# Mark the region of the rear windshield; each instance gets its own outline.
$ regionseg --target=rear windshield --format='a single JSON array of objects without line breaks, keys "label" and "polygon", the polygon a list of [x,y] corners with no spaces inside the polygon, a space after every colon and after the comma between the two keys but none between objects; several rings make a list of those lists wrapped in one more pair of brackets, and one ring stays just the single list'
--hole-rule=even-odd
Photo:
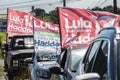
[{"label": "rear windshield", "polygon": [[31,36],[29,37],[18,37],[14,38],[14,39],[11,45],[13,47],[11,48],[18,49],[33,49],[33,37]]}]

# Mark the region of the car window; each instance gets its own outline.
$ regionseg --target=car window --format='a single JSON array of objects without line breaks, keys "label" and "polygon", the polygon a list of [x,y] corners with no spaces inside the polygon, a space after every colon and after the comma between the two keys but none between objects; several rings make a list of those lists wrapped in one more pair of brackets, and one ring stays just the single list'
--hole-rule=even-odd
[{"label": "car window", "polygon": [[85,64],[84,69],[85,72],[91,72],[92,66],[93,66],[93,62],[95,58],[95,54],[96,54],[100,46],[101,42],[102,41],[95,41],[95,42],[91,44],[91,47],[90,45],[86,54],[86,58],[85,56],[86,59],[83,60],[85,60],[84,63]]},{"label": "car window", "polygon": [[77,69],[79,65],[80,61],[83,57],[85,54],[87,48],[78,48],[77,49],[73,49],[71,50],[71,54],[70,58],[71,56],[70,61],[70,67],[71,71],[74,71],[74,73]]},{"label": "car window", "polygon": [[19,38],[15,40],[15,47],[21,46],[17,43],[20,41],[23,41],[23,38]]},{"label": "car window", "polygon": [[33,49],[33,37],[18,37],[14,39],[14,43],[11,45],[15,48],[13,49],[24,49],[22,48],[26,49],[24,48],[29,49]]},{"label": "car window", "polygon": [[94,66],[93,67],[92,72],[97,72],[100,76],[102,79],[104,75],[104,79],[105,78],[104,74],[105,76],[107,72],[107,61],[108,47],[108,42],[109,41],[105,40],[103,41],[102,42],[102,43],[100,47],[96,56],[96,58],[94,62]]},{"label": "car window", "polygon": [[107,56],[108,54],[108,41],[106,40],[104,40],[101,47],[104,55]]},{"label": "car window", "polygon": [[28,37],[24,38],[25,47],[26,46],[30,47],[33,46],[33,38],[32,37],[30,38],[31,37]]}]

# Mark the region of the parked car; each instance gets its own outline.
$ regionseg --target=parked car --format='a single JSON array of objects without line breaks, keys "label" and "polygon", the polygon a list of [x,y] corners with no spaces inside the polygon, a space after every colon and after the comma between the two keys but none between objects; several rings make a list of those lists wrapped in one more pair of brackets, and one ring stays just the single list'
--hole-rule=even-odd
[{"label": "parked car", "polygon": [[118,27],[108,27],[110,28],[105,28],[100,31],[94,40],[93,40],[89,46],[87,51],[86,54],[81,62],[79,67],[74,77],[73,76],[73,80],[75,80],[75,77],[83,74],[90,73],[95,73],[99,74],[99,75],[101,79],[102,80],[120,80],[120,73],[119,75],[120,71],[120,28]]},{"label": "parked car", "polygon": [[85,45],[81,47],[77,47],[77,45],[69,45],[71,46],[67,46],[60,55],[57,61],[57,63],[60,65],[58,66],[49,67],[51,68],[49,69],[52,75],[51,76],[51,80],[71,80],[71,79],[75,73],[78,67],[80,61],[83,57],[84,56],[87,49],[87,45]]},{"label": "parked car", "polygon": [[26,60],[26,62],[32,62],[32,63],[28,65],[28,69],[29,79],[32,80],[49,80],[51,76],[50,72],[49,71],[49,67],[51,67],[58,64],[56,62],[58,56],[60,55],[57,55],[55,51],[48,50],[46,51],[41,51],[37,53],[35,53],[31,61],[30,59]]},{"label": "parked car", "polygon": [[34,53],[33,39],[33,35],[28,35],[24,34],[26,35],[15,35],[11,37],[11,39],[10,43],[5,46],[5,54],[4,52],[5,56],[4,57],[5,67],[7,70],[9,78],[10,79],[12,80],[14,77],[15,76],[19,75],[22,70],[23,72],[25,68],[26,69],[28,64],[25,64],[24,60],[27,58],[33,57],[32,56]]}]

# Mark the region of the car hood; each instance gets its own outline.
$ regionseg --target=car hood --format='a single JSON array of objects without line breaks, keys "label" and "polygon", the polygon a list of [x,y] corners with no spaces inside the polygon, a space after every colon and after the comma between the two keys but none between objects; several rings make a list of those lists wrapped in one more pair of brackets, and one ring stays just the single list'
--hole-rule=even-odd
[{"label": "car hood", "polygon": [[37,63],[40,69],[49,70],[49,68],[53,66],[58,65],[56,61],[45,61],[43,62],[39,62]]},{"label": "car hood", "polygon": [[14,55],[25,53],[27,54],[28,53],[34,53],[34,49],[24,49],[20,50],[10,51],[11,54]]}]

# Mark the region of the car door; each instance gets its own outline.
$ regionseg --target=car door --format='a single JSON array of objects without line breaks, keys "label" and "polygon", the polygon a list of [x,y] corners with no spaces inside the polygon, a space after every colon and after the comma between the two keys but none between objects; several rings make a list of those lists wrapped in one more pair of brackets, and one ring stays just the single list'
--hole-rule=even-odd
[{"label": "car door", "polygon": [[[67,62],[68,60],[67,59],[69,47],[68,47],[62,51],[57,61],[57,62],[62,69],[65,70],[66,67],[67,69]],[[65,75],[57,74],[52,74],[51,78],[52,76],[51,80],[66,80],[66,76]]]},{"label": "car door", "polygon": [[108,54],[109,50],[109,40],[107,40],[103,39],[98,51],[93,64],[93,68],[92,68],[91,72],[96,72],[100,75],[101,79],[102,80],[107,80],[107,57],[109,53]]},{"label": "car door", "polygon": [[84,47],[73,47],[72,45],[71,49],[68,50],[69,54],[68,52],[67,62],[66,60],[67,64],[66,68],[67,67],[65,70],[66,74],[66,80],[71,80],[72,78],[75,74],[78,68],[79,64],[83,57],[87,49],[87,47],[82,48]]},{"label": "car door", "polygon": [[109,41],[107,40],[103,40],[105,39],[101,40],[103,39],[95,41],[90,45],[90,46],[84,59],[82,63],[83,65],[84,63],[83,71],[82,69],[83,73],[85,73],[96,72],[100,75],[101,79],[105,79],[106,80],[107,76],[107,57],[109,50],[108,52],[109,48],[108,50],[109,46]]},{"label": "car door", "polygon": [[98,51],[101,44],[101,40],[98,40],[96,41],[91,44],[90,45],[88,49],[84,59],[82,63],[83,64],[79,66],[82,66],[81,70],[82,68],[81,72],[82,74],[85,73],[91,72],[91,71],[93,67],[93,65],[95,58],[95,57]]}]

